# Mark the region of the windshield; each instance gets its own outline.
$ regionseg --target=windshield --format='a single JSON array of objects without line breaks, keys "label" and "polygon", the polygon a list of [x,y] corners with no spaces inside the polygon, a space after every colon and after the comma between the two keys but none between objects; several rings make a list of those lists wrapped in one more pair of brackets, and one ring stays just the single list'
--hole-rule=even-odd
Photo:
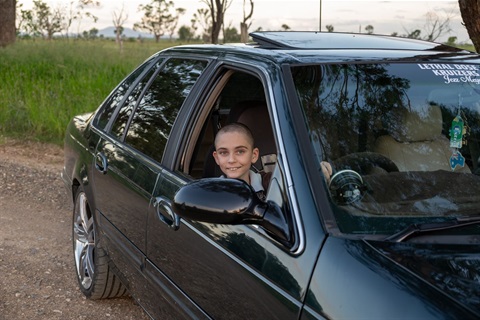
[{"label": "windshield", "polygon": [[413,223],[435,222],[450,219],[478,216],[480,211],[480,64],[464,64],[454,63],[444,64],[424,63],[412,64],[359,64],[292,66],[292,75],[318,166],[328,189],[336,223],[341,232],[347,233],[392,234]]}]

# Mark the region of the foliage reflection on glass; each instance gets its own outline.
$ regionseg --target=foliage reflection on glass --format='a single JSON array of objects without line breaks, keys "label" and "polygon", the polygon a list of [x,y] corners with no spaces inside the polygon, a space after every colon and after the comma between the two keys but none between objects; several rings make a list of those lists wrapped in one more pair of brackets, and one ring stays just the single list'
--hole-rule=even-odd
[{"label": "foliage reflection on glass", "polygon": [[[401,111],[418,120],[418,131],[426,130],[421,123],[431,121],[428,110],[435,107],[441,111],[438,136],[447,142],[446,150],[450,150],[448,145],[452,123],[460,114],[468,129],[464,143],[460,149],[451,148],[451,153],[438,161],[443,161],[448,170],[428,170],[429,146],[412,156],[419,161],[419,169],[410,170],[400,167],[399,172],[387,172],[383,170],[360,172],[365,182],[366,196],[360,201],[346,205],[332,204],[340,228],[343,232],[366,233],[390,233],[398,231],[407,225],[425,220],[436,221],[455,216],[470,216],[477,213],[480,203],[480,177],[474,173],[479,173],[480,141],[480,67],[476,65],[387,63],[383,64],[354,64],[295,66],[291,70],[299,102],[303,110],[311,145],[321,172],[321,161],[329,161],[337,171],[353,167],[335,168],[335,164],[355,154],[364,155],[379,152],[376,144],[381,136],[389,135],[395,126],[399,130],[408,130],[400,127],[397,114]],[[461,152],[465,160],[465,168],[450,170],[449,157],[457,151]],[[372,162],[370,168],[378,165]],[[370,157],[363,157],[367,162]]]},{"label": "foliage reflection on glass", "polygon": [[182,104],[201,73],[206,66],[207,62],[203,61],[193,60],[170,59],[153,81],[137,107],[127,133],[126,142],[153,159],[160,161],[174,121]]}]

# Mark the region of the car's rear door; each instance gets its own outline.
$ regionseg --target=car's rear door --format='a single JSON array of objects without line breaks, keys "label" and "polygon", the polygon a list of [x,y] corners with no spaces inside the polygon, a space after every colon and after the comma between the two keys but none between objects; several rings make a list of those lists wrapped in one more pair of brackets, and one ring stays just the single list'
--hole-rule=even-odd
[{"label": "car's rear door", "polygon": [[148,212],[151,208],[151,201],[157,178],[162,169],[160,164],[168,137],[178,112],[191,88],[209,62],[189,59],[178,59],[174,57],[160,57],[136,85],[114,115],[107,134],[100,140],[96,148],[94,178],[96,207],[99,213],[101,227],[104,232],[105,244],[111,258],[129,282],[132,292],[143,292],[146,284],[142,281],[146,247],[146,228]]},{"label": "car's rear door", "polygon": [[[158,71],[164,60],[158,58],[153,62],[141,67],[129,77],[128,86],[121,86],[116,90],[125,91],[125,95],[119,94],[116,101],[111,101],[117,105],[110,113],[111,118],[105,128],[105,134],[101,135],[96,147],[93,174],[93,180],[95,195],[95,205],[97,212],[98,221],[103,239],[102,244],[117,266],[129,280],[135,275],[139,275],[145,254],[145,229],[148,208],[159,170],[145,155],[130,146],[124,144],[124,138],[129,121],[144,90],[148,87],[152,77]],[[111,102],[107,102],[106,110]]]}]

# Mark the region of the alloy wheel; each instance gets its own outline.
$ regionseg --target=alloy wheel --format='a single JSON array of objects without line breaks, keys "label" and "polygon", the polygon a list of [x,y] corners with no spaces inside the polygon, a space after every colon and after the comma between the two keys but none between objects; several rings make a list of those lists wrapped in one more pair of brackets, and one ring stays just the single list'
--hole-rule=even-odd
[{"label": "alloy wheel", "polygon": [[73,245],[75,262],[77,274],[80,283],[85,290],[87,290],[91,287],[95,273],[94,260],[95,246],[94,225],[93,218],[89,209],[86,194],[82,192],[78,194],[74,212],[73,227]]}]

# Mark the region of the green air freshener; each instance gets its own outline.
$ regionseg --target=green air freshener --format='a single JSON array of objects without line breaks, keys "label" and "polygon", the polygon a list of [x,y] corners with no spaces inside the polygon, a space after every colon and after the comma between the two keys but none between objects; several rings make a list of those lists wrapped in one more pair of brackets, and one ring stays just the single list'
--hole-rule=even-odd
[{"label": "green air freshener", "polygon": [[462,118],[458,115],[453,119],[450,131],[450,147],[460,149],[462,146],[463,137],[464,129],[464,122]]}]

